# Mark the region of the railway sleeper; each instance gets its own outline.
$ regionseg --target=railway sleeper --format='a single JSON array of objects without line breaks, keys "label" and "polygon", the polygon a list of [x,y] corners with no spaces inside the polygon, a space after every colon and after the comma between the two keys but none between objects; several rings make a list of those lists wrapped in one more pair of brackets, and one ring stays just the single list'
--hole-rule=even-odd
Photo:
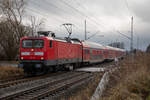
[{"label": "railway sleeper", "polygon": [[[18,93],[12,94],[7,95],[0,97],[1,100],[11,100],[13,98],[19,97],[23,95],[30,94],[32,92],[38,91],[39,90],[43,88],[47,88],[47,86],[53,85],[62,81],[62,80],[66,80],[66,78],[61,78],[63,79],[59,79],[51,82],[47,82],[43,84],[37,85],[39,86],[35,86],[29,89],[28,88],[24,90],[19,91]],[[67,76],[67,80],[69,78],[72,78],[76,76],[81,76],[82,74],[86,74],[84,73],[76,73],[68,77]]]},{"label": "railway sleeper", "polygon": [[75,84],[86,79],[90,77],[92,75],[87,74],[85,75],[76,77],[72,79],[68,80],[66,81],[68,82],[63,81],[65,82],[59,83],[57,84],[52,87],[48,87],[50,88],[45,92],[40,93],[42,94],[37,95],[31,99],[30,97],[30,100],[42,99],[42,98],[54,93],[63,89],[68,89],[70,86]]}]

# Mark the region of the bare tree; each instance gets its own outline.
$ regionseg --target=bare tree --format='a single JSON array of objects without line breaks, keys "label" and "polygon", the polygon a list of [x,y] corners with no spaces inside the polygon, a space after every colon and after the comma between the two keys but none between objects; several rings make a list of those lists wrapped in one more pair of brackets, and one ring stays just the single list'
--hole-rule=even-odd
[{"label": "bare tree", "polygon": [[7,58],[11,59],[15,58],[16,54],[17,56],[19,46],[20,38],[24,36],[26,34],[25,25],[24,27],[22,23],[23,17],[25,6],[25,1],[23,0],[0,0],[0,10],[1,14],[3,17],[1,18],[0,27],[0,47],[3,48],[4,51],[7,57]]},{"label": "bare tree", "polygon": [[[31,35],[29,34],[30,32],[33,37],[35,34],[41,27],[44,23],[44,20],[42,19],[40,20],[32,16],[30,19],[30,24],[27,26],[23,25],[23,19],[25,11],[26,0],[0,0],[0,50],[1,50],[0,57],[4,55],[5,55],[6,58],[12,60],[10,59],[14,59],[19,52],[18,53],[19,49],[20,38],[26,35]],[[5,54],[1,54],[2,52]]]},{"label": "bare tree", "polygon": [[[24,18],[22,18],[24,14],[25,2],[24,0],[1,0],[0,6],[0,10],[1,9],[3,14],[9,23],[10,23],[11,27],[12,29],[13,27],[13,31],[14,31],[17,39],[15,40],[19,40],[18,39],[23,36],[25,35],[21,32],[24,31],[19,27],[22,23],[22,19]],[[19,41],[15,41],[17,42]]]},{"label": "bare tree", "polygon": [[45,22],[44,19],[39,19],[34,16],[31,16],[30,19],[30,24],[27,26],[30,26],[32,30],[31,35],[34,36],[36,35],[38,30],[42,30],[41,29]]}]

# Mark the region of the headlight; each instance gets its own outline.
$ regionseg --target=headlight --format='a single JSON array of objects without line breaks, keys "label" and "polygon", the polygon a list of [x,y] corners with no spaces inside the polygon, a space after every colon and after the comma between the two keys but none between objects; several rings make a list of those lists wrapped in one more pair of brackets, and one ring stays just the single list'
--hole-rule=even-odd
[{"label": "headlight", "polygon": [[21,55],[30,55],[30,52],[21,52]]},{"label": "headlight", "polygon": [[43,56],[45,54],[42,52],[35,52],[35,55]]}]

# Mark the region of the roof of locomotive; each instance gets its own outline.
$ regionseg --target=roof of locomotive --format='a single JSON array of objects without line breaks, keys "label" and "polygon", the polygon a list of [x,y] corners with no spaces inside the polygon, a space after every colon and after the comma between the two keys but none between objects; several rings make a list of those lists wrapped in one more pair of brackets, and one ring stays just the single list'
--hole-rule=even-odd
[{"label": "roof of locomotive", "polygon": [[22,37],[21,40],[28,39],[46,39],[53,40],[53,38],[51,37],[41,37],[35,36],[33,37]]},{"label": "roof of locomotive", "polygon": [[34,37],[25,37],[21,38],[21,40],[30,39],[42,39],[53,40],[63,42],[67,42],[75,44],[81,44],[81,41],[79,39],[75,38],[70,38],[70,39],[66,37],[64,38],[56,37],[52,37],[40,36],[36,36]]},{"label": "roof of locomotive", "polygon": [[[98,49],[106,49],[120,51],[126,52],[124,51],[126,50],[122,49],[109,46],[105,46],[101,44],[93,42],[87,41],[82,41],[83,46],[86,47]],[[64,42],[68,42],[66,38],[53,37],[49,37],[41,36],[40,37],[36,36],[34,37],[25,37],[21,38],[21,40],[28,39],[41,39],[54,40]],[[71,38],[69,42],[75,44],[81,44],[81,41],[79,39],[73,38],[72,40]]]},{"label": "roof of locomotive", "polygon": [[98,43],[87,41],[83,41],[82,43],[84,47],[86,47],[98,49],[105,49],[106,47]]}]

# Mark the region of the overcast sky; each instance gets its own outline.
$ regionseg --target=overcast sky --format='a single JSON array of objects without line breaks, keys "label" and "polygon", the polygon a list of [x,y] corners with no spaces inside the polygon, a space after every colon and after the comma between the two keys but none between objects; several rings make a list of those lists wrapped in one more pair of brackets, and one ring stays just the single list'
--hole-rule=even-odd
[{"label": "overcast sky", "polygon": [[[42,30],[48,30],[53,31],[55,32],[57,36],[66,36],[68,35],[65,29],[62,25],[64,23],[71,23],[74,25],[73,28],[73,32],[72,37],[77,37],[81,39],[82,41],[84,38],[84,21],[86,18],[87,22],[87,27],[88,37],[97,32],[99,33],[94,37],[90,39],[90,41],[99,42],[97,43],[105,44],[105,45],[115,41],[125,42],[125,45],[127,49],[129,49],[130,43],[128,39],[116,32],[119,31],[128,36],[130,36],[131,16],[135,17],[134,18],[134,47],[137,48],[137,37],[139,37],[139,48],[143,50],[145,50],[145,49],[150,42],[150,0],[29,0],[26,9],[27,15],[26,13],[27,18],[30,18],[30,16],[35,16],[37,20],[43,19],[46,23],[41,27],[45,28]],[[103,37],[101,36],[104,35]]]}]

